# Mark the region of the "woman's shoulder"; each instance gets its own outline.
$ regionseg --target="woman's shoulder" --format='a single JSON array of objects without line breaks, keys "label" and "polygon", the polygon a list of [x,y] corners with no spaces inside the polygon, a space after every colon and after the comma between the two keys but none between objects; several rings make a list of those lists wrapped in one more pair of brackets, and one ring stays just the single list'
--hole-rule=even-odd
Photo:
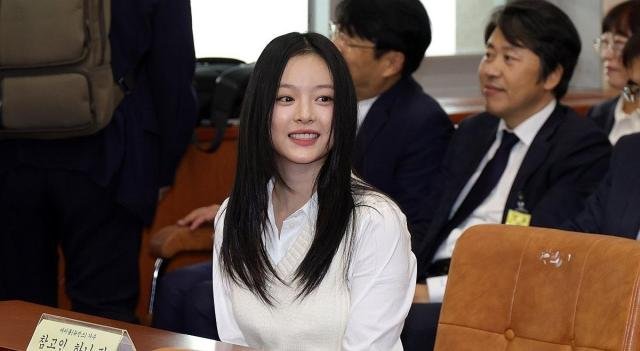
[{"label": "woman's shoulder", "polygon": [[228,204],[229,198],[226,198],[222,203],[220,206],[218,211],[214,219],[214,231],[216,240],[214,241],[221,241],[222,239],[224,228],[224,220]]},{"label": "woman's shoulder", "polygon": [[383,258],[389,254],[389,250],[394,251],[401,247],[407,248],[410,252],[411,242],[407,224],[406,217],[395,202],[385,194],[374,190],[361,191],[354,196],[355,204],[355,211],[354,215],[355,225],[354,239],[356,244],[356,256],[360,257],[369,255],[378,256]]},{"label": "woman's shoulder", "polygon": [[356,217],[361,221],[392,221],[402,223],[406,225],[406,220],[405,216],[398,206],[390,197],[383,193],[372,189],[363,189],[355,192],[354,197],[354,201],[356,213]]},{"label": "woman's shoulder", "polygon": [[226,212],[229,200],[229,197],[227,197],[221,204],[215,218],[214,223],[218,223],[219,220],[223,219]]},{"label": "woman's shoulder", "polygon": [[387,195],[381,192],[374,189],[362,189],[354,192],[354,199],[356,206],[377,206],[385,208],[392,209],[399,208],[397,204]]},{"label": "woman's shoulder", "polygon": [[356,175],[352,173],[352,188],[355,207],[357,212],[384,212],[381,214],[390,213],[398,213],[403,214],[399,207],[389,196],[374,188],[366,182]]}]

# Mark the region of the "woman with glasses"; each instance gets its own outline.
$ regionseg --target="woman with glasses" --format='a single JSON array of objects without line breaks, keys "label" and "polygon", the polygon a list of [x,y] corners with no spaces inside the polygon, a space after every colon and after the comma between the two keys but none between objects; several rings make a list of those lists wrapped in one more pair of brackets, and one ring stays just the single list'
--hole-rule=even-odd
[{"label": "woman with glasses", "polygon": [[[608,85],[614,90],[622,93],[629,79],[621,58],[622,51],[629,37],[640,28],[640,1],[632,0],[618,4],[607,13],[602,22],[602,35],[594,41],[594,48],[601,58]],[[640,102],[628,94],[621,94],[594,107],[587,113],[596,123],[608,133],[610,142],[614,145],[621,136],[640,131]]]},{"label": "woman with glasses", "polygon": [[[565,229],[591,233],[598,233],[626,237],[632,239],[640,239],[640,217],[637,212],[640,207],[640,152],[640,133],[634,133],[620,138],[613,150],[609,172],[596,191],[590,197],[582,213],[567,225]],[[628,41],[622,55],[622,60],[627,70],[628,77],[631,83],[628,85],[637,87],[640,80],[640,34],[634,34]]]}]

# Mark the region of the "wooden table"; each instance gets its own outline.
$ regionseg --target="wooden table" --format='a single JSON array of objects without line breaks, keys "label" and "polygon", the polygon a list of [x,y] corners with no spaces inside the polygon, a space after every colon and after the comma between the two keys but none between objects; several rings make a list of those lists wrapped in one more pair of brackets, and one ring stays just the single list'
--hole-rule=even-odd
[{"label": "wooden table", "polygon": [[127,330],[137,350],[144,351],[165,348],[211,351],[251,351],[249,348],[227,344],[204,338],[170,332],[158,329],[102,318],[65,310],[15,300],[13,301],[0,301],[0,350],[26,350],[28,344],[42,313],[50,314],[103,325]]}]

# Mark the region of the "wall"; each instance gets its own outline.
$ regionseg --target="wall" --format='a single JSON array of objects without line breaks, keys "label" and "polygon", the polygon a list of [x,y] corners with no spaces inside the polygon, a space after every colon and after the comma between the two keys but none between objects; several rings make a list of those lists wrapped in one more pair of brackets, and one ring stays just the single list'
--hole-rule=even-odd
[{"label": "wall", "polygon": [[[624,0],[581,0],[577,1],[561,0],[550,0],[567,13],[574,23],[580,35],[582,43],[582,51],[571,84],[571,90],[603,90],[603,82],[599,58],[592,49],[593,39],[599,35],[600,22],[605,10]],[[453,56],[426,57],[421,66],[414,76],[427,92],[436,97],[474,97],[480,95],[477,82],[477,66],[481,58],[481,54],[465,54]],[[474,13],[471,8],[458,8],[458,22],[478,29],[479,34],[478,38],[467,37],[458,35],[458,44],[461,48],[474,46],[468,40],[482,40],[482,31],[488,18],[476,19],[470,15]],[[490,6],[495,2],[491,0],[478,0],[477,6]],[[315,1],[329,1],[329,6],[334,9],[339,0],[311,0]]]},{"label": "wall", "polygon": [[[604,9],[622,0],[582,0],[578,1],[556,0],[551,0],[568,14],[578,29],[582,42],[582,51],[571,84],[571,89],[578,90],[602,90],[603,84],[599,59],[592,49],[593,39],[599,35],[600,23]],[[479,96],[479,90],[477,86],[477,66],[482,55],[464,55],[460,56],[434,57],[426,57],[421,67],[414,75],[428,93],[436,97]],[[482,19],[482,24],[486,23],[486,19]]]}]

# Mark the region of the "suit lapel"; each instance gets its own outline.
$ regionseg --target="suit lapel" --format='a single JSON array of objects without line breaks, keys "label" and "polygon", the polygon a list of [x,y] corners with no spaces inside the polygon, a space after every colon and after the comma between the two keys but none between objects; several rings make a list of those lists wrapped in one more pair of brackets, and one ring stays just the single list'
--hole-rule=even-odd
[{"label": "suit lapel", "polygon": [[449,216],[454,205],[462,190],[474,173],[495,139],[499,119],[487,114],[482,114],[471,118],[480,119],[472,122],[478,122],[460,128],[465,129],[462,134],[460,130],[456,131],[447,158],[444,172],[441,176],[443,180],[442,189],[438,189],[441,196],[429,229],[429,240],[424,240],[419,252],[423,259],[427,257],[431,259],[440,245],[444,241],[456,224],[449,220]]},{"label": "suit lapel", "polygon": [[469,180],[475,171],[495,140],[499,120],[495,118],[495,123],[492,123],[485,128],[479,129],[477,137],[471,139],[463,151],[469,156],[462,158],[466,161],[460,163],[461,169],[461,176],[458,180],[456,188],[456,197]]},{"label": "suit lapel", "polygon": [[[364,161],[367,150],[370,150],[369,146],[384,127],[389,121],[391,117],[390,111],[396,102],[398,97],[408,94],[407,90],[411,89],[411,78],[403,78],[395,84],[392,88],[380,95],[371,107],[364,120],[357,134],[355,144],[353,161],[355,169],[361,172],[364,165]],[[391,141],[385,141],[386,144]]]},{"label": "suit lapel", "polygon": [[536,172],[546,159],[550,149],[550,140],[562,120],[564,113],[564,107],[558,104],[551,115],[543,125],[534,138],[524,158],[512,185],[506,204],[503,215],[503,223],[507,212],[517,201],[518,194],[523,190],[531,176]]},{"label": "suit lapel", "polygon": [[442,202],[443,204],[442,209],[447,211],[444,215],[445,224],[448,220],[450,211],[462,190],[474,173],[495,139],[499,119],[493,117],[488,123],[476,129],[475,132],[462,143],[458,153],[452,156],[456,158],[452,163],[453,167],[451,177],[447,176],[445,180],[446,188],[443,193],[446,197]]},{"label": "suit lapel", "polygon": [[388,110],[389,107],[387,99],[380,101],[383,97],[382,95],[373,105],[367,114],[357,134],[356,138],[354,154],[354,167],[360,171],[363,166],[366,151],[374,140],[377,134],[381,131],[388,121],[390,117]]}]

